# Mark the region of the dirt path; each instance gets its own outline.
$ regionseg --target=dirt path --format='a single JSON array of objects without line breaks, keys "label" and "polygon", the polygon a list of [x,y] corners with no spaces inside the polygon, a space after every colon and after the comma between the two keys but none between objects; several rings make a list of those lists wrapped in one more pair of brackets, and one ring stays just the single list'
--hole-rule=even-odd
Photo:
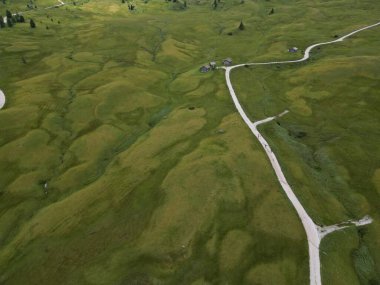
[{"label": "dirt path", "polygon": [[55,5],[43,8],[33,9],[22,11],[16,12],[18,13],[14,13],[11,15],[15,16],[19,14],[21,15],[27,13],[37,11],[43,9],[47,9],[58,8],[67,4],[61,0],[58,0],[59,3]]},{"label": "dirt path", "polygon": [[67,3],[62,2],[64,1],[58,0],[59,4],[54,5],[49,7],[46,7],[45,9],[58,8],[65,5]]},{"label": "dirt path", "polygon": [[222,67],[225,71],[226,82],[232,99],[240,115],[244,121],[258,140],[266,153],[275,172],[278,180],[301,220],[307,236],[309,252],[310,282],[311,285],[321,285],[323,281],[321,281],[319,248],[321,240],[327,235],[335,231],[343,229],[350,226],[360,226],[368,224],[372,222],[372,219],[368,216],[358,221],[350,221],[337,225],[322,227],[316,225],[306,211],[294,193],[287,181],[275,154],[274,154],[265,138],[261,135],[257,128],[260,125],[271,121],[281,116],[285,115],[289,111],[285,111],[277,116],[267,118],[261,121],[253,122],[247,116],[238,99],[231,83],[230,74],[233,69],[249,65],[262,65],[281,64],[302,62],[309,59],[311,50],[318,46],[341,42],[345,39],[357,33],[380,25],[380,21],[378,23],[361,28],[352,32],[333,41],[319,43],[311,45],[305,50],[303,58],[297,60],[285,61],[276,61],[260,63],[248,63],[227,67]]}]

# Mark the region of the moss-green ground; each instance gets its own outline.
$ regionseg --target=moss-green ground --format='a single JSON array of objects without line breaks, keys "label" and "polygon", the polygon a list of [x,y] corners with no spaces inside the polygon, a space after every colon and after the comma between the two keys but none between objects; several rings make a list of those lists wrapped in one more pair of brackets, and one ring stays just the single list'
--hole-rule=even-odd
[{"label": "moss-green ground", "polygon": [[[259,61],[300,57],[286,52],[289,46],[305,47],[378,21],[380,6],[372,1],[244,1],[224,1],[214,11],[208,1],[187,1],[187,9],[181,10],[181,4],[161,1],[136,2],[137,10],[132,13],[119,1],[90,0],[52,10],[36,10],[25,13],[25,19],[35,19],[38,28],[31,30],[28,24],[17,24],[12,28],[0,29],[0,87],[8,98],[0,115],[0,284],[308,284],[308,258],[306,238],[302,226],[277,181],[264,153],[234,109],[221,71],[199,74],[199,65],[229,56],[236,62]],[[252,118],[259,119],[282,112],[287,107],[291,112],[278,121],[261,127],[264,134],[275,150],[290,182],[311,216],[319,223],[329,224],[370,214],[376,221],[361,231],[353,229],[334,234],[322,242],[322,269],[324,284],[378,284],[380,280],[380,196],[379,110],[379,29],[372,29],[334,46],[324,47],[313,53],[313,60],[304,64],[277,67],[243,68],[233,71],[232,80],[240,99]],[[0,4],[0,14],[25,7],[26,0]],[[54,1],[37,0],[38,8],[50,6]],[[245,25],[245,31],[236,30],[242,18]],[[267,16],[273,6],[276,13]]]}]

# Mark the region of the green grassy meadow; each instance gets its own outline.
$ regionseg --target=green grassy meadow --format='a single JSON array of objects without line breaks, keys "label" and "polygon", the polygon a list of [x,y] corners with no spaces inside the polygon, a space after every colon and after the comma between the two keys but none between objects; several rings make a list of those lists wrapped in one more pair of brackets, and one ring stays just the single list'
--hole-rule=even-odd
[{"label": "green grassy meadow", "polygon": [[[134,2],[137,10],[131,11],[120,1],[84,0],[47,10],[42,8],[57,4],[52,0],[34,0],[38,8],[24,13],[27,23],[0,30],[0,88],[6,95],[6,105],[0,112],[0,284],[194,284],[307,284],[309,278],[306,234],[296,214],[281,188],[266,156],[234,108],[221,70],[201,74],[197,69],[208,61],[232,57],[235,63],[290,59],[301,56],[287,53],[287,48],[296,46],[302,49],[313,43],[328,40],[379,20],[380,4],[368,0],[316,1],[251,1],[221,1],[214,10],[211,1],[168,2],[156,0]],[[260,129],[276,153],[290,183],[311,217],[318,223],[327,225],[371,214],[375,223],[360,229],[351,228],[327,237],[321,247],[322,277],[324,284],[380,284],[380,182],[379,121],[380,27],[357,34],[341,43],[315,50],[309,63],[236,69],[232,73],[232,81],[243,106],[252,119],[261,119],[289,109],[290,113]],[[26,0],[8,0],[0,5],[0,15],[26,9]],[[32,17],[38,28],[31,29],[28,23]],[[243,31],[237,30],[241,19],[246,27]]]}]

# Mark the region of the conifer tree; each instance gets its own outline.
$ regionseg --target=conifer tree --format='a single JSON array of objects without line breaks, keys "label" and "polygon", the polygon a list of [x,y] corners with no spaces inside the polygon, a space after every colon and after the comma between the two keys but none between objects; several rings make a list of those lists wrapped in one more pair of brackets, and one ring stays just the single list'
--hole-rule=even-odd
[{"label": "conifer tree", "polygon": [[6,10],[6,17],[8,18],[12,18],[12,13],[8,10]]},{"label": "conifer tree", "polygon": [[242,20],[241,20],[240,24],[238,28],[240,29],[238,30],[244,30],[245,28],[245,27]]},{"label": "conifer tree", "polygon": [[36,25],[33,19],[31,19],[30,22],[30,27],[32,28],[36,28]]}]

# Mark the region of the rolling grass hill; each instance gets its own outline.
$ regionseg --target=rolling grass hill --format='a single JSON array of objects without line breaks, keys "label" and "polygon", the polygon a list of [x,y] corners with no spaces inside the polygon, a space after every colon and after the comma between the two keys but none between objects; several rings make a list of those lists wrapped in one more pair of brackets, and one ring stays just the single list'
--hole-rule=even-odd
[{"label": "rolling grass hill", "polygon": [[[6,94],[7,102],[0,115],[0,284],[307,284],[309,276],[306,235],[296,214],[283,192],[264,153],[235,110],[220,70],[202,74],[198,70],[201,65],[230,56],[236,63],[276,59],[283,60],[301,57],[287,52],[288,47],[297,46],[302,50],[311,43],[329,40],[362,26],[379,21],[380,4],[367,0],[317,1],[251,1],[220,1],[215,10],[210,1],[167,2],[159,0],[135,1],[135,12],[119,1],[94,0],[70,2],[59,8],[43,9],[57,3],[52,0],[34,0],[37,8],[23,13],[27,22],[0,29],[0,88]],[[261,119],[289,109],[290,113],[276,122],[260,127],[276,153],[294,190],[313,219],[320,224],[332,224],[369,214],[374,218],[374,223],[362,229],[353,228],[334,234],[323,241],[321,255],[323,284],[380,284],[380,208],[379,98],[380,28],[358,34],[346,41],[314,52],[313,59],[306,63],[282,66],[243,68],[233,71],[232,79],[238,95],[252,119]],[[26,10],[26,0],[0,2],[0,14]],[[32,30],[28,23],[32,18],[38,27]],[[242,31],[237,29],[242,19],[246,28]]]}]

